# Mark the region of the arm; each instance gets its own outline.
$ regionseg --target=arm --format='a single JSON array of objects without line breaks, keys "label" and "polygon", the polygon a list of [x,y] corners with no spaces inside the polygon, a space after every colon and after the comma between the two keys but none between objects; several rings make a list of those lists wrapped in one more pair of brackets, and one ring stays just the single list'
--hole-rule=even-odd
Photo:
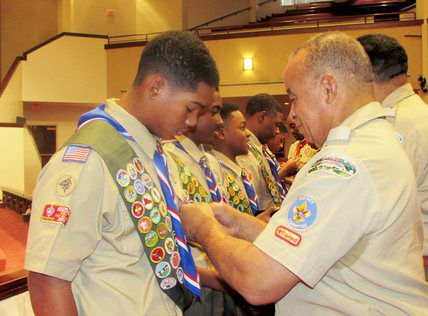
[{"label": "arm", "polygon": [[[180,210],[183,226],[188,237],[198,240],[207,252],[214,265],[226,282],[235,289],[251,304],[258,305],[276,302],[289,292],[300,280],[282,265],[262,252],[247,240],[253,241],[263,229],[266,223],[241,213],[225,205],[213,205],[214,215],[208,205],[198,205],[192,204],[183,206]],[[220,221],[224,227],[219,224],[216,219]],[[231,216],[233,210],[235,216]],[[242,240],[235,237],[245,238]]]},{"label": "arm", "polygon": [[299,169],[299,159],[295,157],[293,157],[289,159],[283,164],[282,165],[278,173],[278,174],[281,180],[288,176],[292,175],[296,171]]},{"label": "arm", "polygon": [[28,278],[28,284],[32,306],[34,311],[35,315],[60,315],[67,316],[78,315],[76,306],[71,289],[71,282],[35,272],[29,271]]}]

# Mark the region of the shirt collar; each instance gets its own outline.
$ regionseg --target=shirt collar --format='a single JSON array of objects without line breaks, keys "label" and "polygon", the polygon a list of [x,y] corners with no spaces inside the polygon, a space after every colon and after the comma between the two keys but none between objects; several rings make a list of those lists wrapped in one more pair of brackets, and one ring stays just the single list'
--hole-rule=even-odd
[{"label": "shirt collar", "polygon": [[385,112],[382,108],[378,102],[371,102],[360,108],[352,114],[346,119],[337,127],[331,129],[326,140],[326,145],[329,141],[338,140],[349,140],[352,130],[356,129],[366,123],[372,120],[385,117]]},{"label": "shirt collar", "polygon": [[394,106],[402,100],[410,96],[415,94],[413,89],[410,83],[406,83],[395,90],[384,99],[381,105],[385,108]]},{"label": "shirt collar", "polygon": [[229,170],[233,171],[236,175],[240,177],[241,175],[242,168],[239,166],[233,161],[228,157],[219,151],[213,150],[213,153],[216,158],[220,161],[224,163],[224,164]]},{"label": "shirt collar", "polygon": [[136,142],[149,157],[153,159],[154,152],[156,148],[156,142],[159,138],[152,134],[151,134],[147,128],[139,121],[133,116],[126,111],[119,105],[117,103],[120,99],[108,99],[106,103],[106,112],[110,115],[121,124],[130,135],[134,138]]},{"label": "shirt collar", "polygon": [[258,150],[259,148],[259,151],[262,151],[262,148],[263,146],[257,137],[250,131],[249,132],[250,136],[249,137],[249,141],[255,145]]},{"label": "shirt collar", "polygon": [[186,151],[188,154],[190,156],[197,162],[199,163],[200,159],[205,156],[205,152],[203,146],[204,145],[196,145],[192,140],[187,137],[183,136],[175,136],[175,137],[180,143]]}]

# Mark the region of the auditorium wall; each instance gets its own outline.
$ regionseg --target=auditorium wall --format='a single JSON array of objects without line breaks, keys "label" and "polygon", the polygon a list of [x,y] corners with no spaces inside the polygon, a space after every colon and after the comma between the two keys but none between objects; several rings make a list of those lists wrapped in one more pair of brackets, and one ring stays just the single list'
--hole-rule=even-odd
[{"label": "auditorium wall", "polygon": [[12,77],[3,93],[0,97],[0,123],[15,123],[17,116],[23,117],[22,96],[22,63],[20,63],[16,69],[13,77]]},{"label": "auditorium wall", "polygon": [[0,156],[0,186],[5,186],[22,193],[25,192],[24,163],[24,135],[23,128],[7,127],[0,127],[0,134],[2,153]]},{"label": "auditorium wall", "polygon": [[[221,79],[220,87],[222,95],[226,97],[252,95],[262,92],[273,94],[284,94],[285,90],[282,83],[283,79],[283,71],[291,53],[305,41],[315,34],[315,31],[302,34],[272,35],[266,36],[230,39],[210,40],[205,42],[216,61],[219,68]],[[139,57],[143,47],[130,47],[130,48],[107,49],[107,88],[109,97],[119,97],[128,87],[134,78],[138,63]],[[384,33],[395,37],[404,45],[409,57],[409,79],[414,88],[418,88],[418,75],[422,73],[421,26],[403,26],[401,27],[379,28],[369,30],[365,29],[346,30],[345,32],[355,38],[366,33]],[[243,57],[253,57],[254,71],[243,71]]]}]

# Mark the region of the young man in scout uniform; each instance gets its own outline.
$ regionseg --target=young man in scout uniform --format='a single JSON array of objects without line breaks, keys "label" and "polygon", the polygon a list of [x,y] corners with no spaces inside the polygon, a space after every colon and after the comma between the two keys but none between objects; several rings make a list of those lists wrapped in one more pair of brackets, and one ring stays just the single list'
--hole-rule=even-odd
[{"label": "young man in scout uniform", "polygon": [[399,138],[402,143],[407,154],[411,161],[415,172],[418,189],[418,195],[424,223],[424,231],[425,235],[423,252],[426,277],[428,281],[428,105],[414,92],[410,83],[408,83],[408,77],[407,73],[408,69],[407,56],[406,52],[402,46],[395,38],[382,34],[363,35],[357,39],[363,46],[370,59],[372,65],[374,78],[373,85],[376,100],[387,110],[388,119],[393,125],[399,134]]},{"label": "young man in scout uniform", "polygon": [[238,164],[252,173],[254,187],[259,198],[260,207],[265,210],[273,206],[280,206],[285,196],[285,190],[278,174],[278,164],[270,159],[266,149],[268,141],[274,137],[279,131],[278,127],[282,120],[283,114],[281,105],[270,95],[266,94],[259,94],[249,99],[246,108],[245,116],[250,134],[248,143],[249,147],[249,151],[248,155],[238,157]]},{"label": "young man in scout uniform", "polygon": [[[214,132],[223,126],[223,121],[220,115],[220,109],[222,105],[221,96],[217,90],[214,95],[214,100],[205,114],[199,117],[198,121],[195,127],[187,132],[186,135],[177,135],[174,139],[163,141],[163,147],[167,156],[171,182],[176,191],[180,193],[178,197],[182,203],[210,203],[214,202],[219,203],[225,195],[223,184],[223,178],[218,161],[212,156],[206,153],[204,149],[204,145],[213,146]],[[224,308],[224,294],[204,287],[203,292],[204,296],[202,301],[195,301],[192,305],[185,313],[185,315],[208,315],[223,314]],[[192,246],[192,254],[199,270],[202,268],[207,269],[212,268],[212,265],[204,252],[198,249],[197,245]]]},{"label": "young man in scout uniform", "polygon": [[327,32],[312,38],[296,51],[288,63],[284,76],[286,88],[292,102],[291,113],[295,115],[297,127],[309,142],[313,143],[321,149],[299,172],[281,208],[271,219],[268,224],[236,211],[225,205],[183,205],[179,211],[187,237],[196,240],[203,246],[217,270],[225,280],[253,304],[276,302],[276,315],[351,314],[355,315],[384,314],[426,315],[428,308],[428,285],[425,281],[422,262],[423,228],[412,167],[379,103],[373,101],[372,72],[370,62],[359,42],[341,32]]},{"label": "young man in scout uniform", "polygon": [[179,315],[200,293],[197,273],[178,217],[177,200],[168,178],[168,168],[158,137],[172,137],[194,127],[200,114],[208,109],[219,81],[216,65],[205,46],[197,37],[181,32],[167,32],[151,41],[143,51],[135,81],[121,100],[113,99],[80,117],[78,131],[51,160],[41,173],[34,194],[25,265],[29,271],[28,280],[30,294],[34,311],[39,315]]}]

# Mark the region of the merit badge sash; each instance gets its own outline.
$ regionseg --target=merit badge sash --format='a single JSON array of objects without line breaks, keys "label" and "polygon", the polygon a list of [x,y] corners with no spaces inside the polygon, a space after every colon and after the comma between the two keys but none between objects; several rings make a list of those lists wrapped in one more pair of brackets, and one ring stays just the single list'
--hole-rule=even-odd
[{"label": "merit badge sash", "polygon": [[278,188],[278,186],[275,180],[270,177],[269,173],[265,164],[263,161],[263,157],[262,155],[254,145],[250,142],[248,142],[249,146],[249,151],[254,155],[256,159],[259,164],[261,170],[262,176],[266,184],[266,186],[274,202],[275,206],[280,207],[282,203],[282,198]]},{"label": "merit badge sash", "polygon": [[161,289],[166,294],[184,311],[191,303],[194,296],[186,287],[184,283],[184,273],[181,263],[181,259],[174,233],[171,218],[161,192],[157,187],[135,152],[118,130],[105,120],[97,119],[88,122],[81,126],[77,132],[70,138],[67,144],[84,145],[88,146],[99,154],[107,166],[131,218],[135,228],[143,245],[144,250],[154,274]]}]

